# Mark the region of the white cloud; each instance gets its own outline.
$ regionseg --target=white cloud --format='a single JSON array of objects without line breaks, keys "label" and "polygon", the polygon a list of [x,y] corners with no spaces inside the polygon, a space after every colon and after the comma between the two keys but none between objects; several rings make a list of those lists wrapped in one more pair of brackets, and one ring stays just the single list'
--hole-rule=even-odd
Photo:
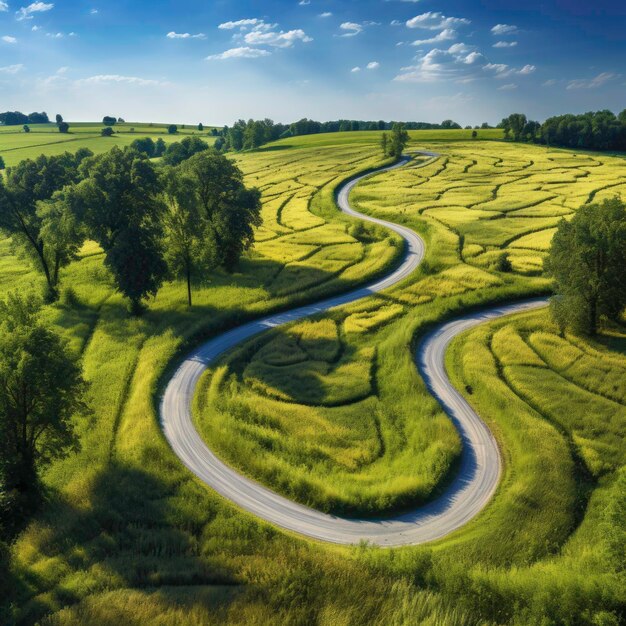
[{"label": "white cloud", "polygon": [[617,77],[616,73],[604,72],[590,79],[578,79],[569,81],[566,88],[569,90],[576,89],[591,89],[598,88]]},{"label": "white cloud", "polygon": [[223,23],[218,26],[219,29],[226,30],[241,29],[243,30],[264,23],[263,20],[256,18],[250,18],[248,19],[243,19],[235,21],[230,21]]},{"label": "white cloud", "polygon": [[17,17],[15,18],[19,21],[33,18],[33,13],[44,12],[48,11],[54,8],[55,5],[52,3],[45,3],[38,1],[40,2],[35,2],[25,7],[20,8],[16,13]]},{"label": "white cloud", "polygon": [[172,39],[206,39],[206,35],[203,33],[192,34],[188,33],[177,33],[173,31],[167,33],[166,37]]},{"label": "white cloud", "polygon": [[446,17],[440,12],[427,12],[409,19],[406,23],[407,28],[417,28],[431,30],[441,30],[470,24],[472,22],[466,18]]},{"label": "white cloud", "polygon": [[75,81],[79,84],[99,85],[100,84],[128,84],[140,86],[158,86],[167,85],[167,82],[130,76],[118,75],[112,74],[114,75],[97,75]]},{"label": "white cloud", "polygon": [[41,30],[41,27],[36,25],[33,25],[31,29],[31,31],[35,32]]},{"label": "white cloud", "polygon": [[358,66],[354,67],[351,70],[352,73],[357,73],[361,71],[361,68]]},{"label": "white cloud", "polygon": [[374,70],[379,68],[380,67],[380,63],[376,61],[371,61],[373,62],[369,62],[366,67],[369,70]]},{"label": "white cloud", "polygon": [[230,49],[218,54],[206,56],[206,60],[223,60],[241,58],[247,58],[249,59],[269,56],[271,54],[269,51],[262,49],[244,46]]},{"label": "white cloud", "polygon": [[505,42],[507,41],[499,41],[494,44],[493,45],[494,48],[510,48],[514,47],[518,45],[518,41]]},{"label": "white cloud", "polygon": [[433,82],[449,80],[463,85],[482,78],[491,77],[499,80],[514,75],[527,75],[535,71],[536,67],[528,65],[518,70],[507,65],[490,63],[481,52],[473,46],[469,46],[463,43],[454,43],[447,49],[434,48],[425,54],[417,56],[417,63],[411,66],[402,68],[400,72],[393,80],[401,82]]},{"label": "white cloud", "polygon": [[491,31],[493,35],[507,35],[517,33],[517,26],[513,25],[505,24],[498,24],[492,27]]},{"label": "white cloud", "polygon": [[258,45],[266,45],[284,48],[293,46],[296,41],[301,41],[306,44],[314,40],[301,29],[296,29],[285,32],[267,31],[253,29],[244,36],[244,42],[253,46]]},{"label": "white cloud", "polygon": [[96,8],[94,8],[90,10],[90,14],[93,15],[95,15],[99,13],[99,10]]},{"label": "white cloud", "polygon": [[0,67],[0,73],[13,75],[18,73],[19,72],[23,69],[24,69],[24,65],[22,64],[17,64],[8,66],[2,67]]},{"label": "white cloud", "polygon": [[310,0],[300,0],[299,5],[301,6],[305,6],[310,5]]},{"label": "white cloud", "polygon": [[0,1],[0,12],[5,12],[9,10],[9,6],[6,2],[2,1]]},{"label": "white cloud", "polygon": [[363,27],[361,24],[353,22],[344,22],[340,25],[340,29],[347,31],[340,36],[344,37],[351,37],[359,34],[363,31]]},{"label": "white cloud", "polygon": [[2,41],[6,43],[13,44],[17,43],[17,38],[16,38],[12,36],[6,35],[1,37]]},{"label": "white cloud", "polygon": [[498,90],[503,91],[509,91],[514,90],[518,88],[518,85],[516,84],[510,83],[512,84],[505,84],[498,88]]},{"label": "white cloud", "polygon": [[319,17],[326,18],[330,17],[334,14],[332,12],[326,11],[328,12],[324,12],[320,14],[319,13]]},{"label": "white cloud", "polygon": [[542,84],[542,86],[547,87],[551,87],[556,85],[560,82],[558,80],[554,79],[549,79]]},{"label": "white cloud", "polygon": [[404,23],[399,20],[395,19],[390,22],[391,27],[392,26],[400,26]]},{"label": "white cloud", "polygon": [[433,44],[451,40],[455,39],[458,33],[453,29],[444,29],[444,30],[432,38],[420,40],[414,40],[411,45],[418,46]]}]

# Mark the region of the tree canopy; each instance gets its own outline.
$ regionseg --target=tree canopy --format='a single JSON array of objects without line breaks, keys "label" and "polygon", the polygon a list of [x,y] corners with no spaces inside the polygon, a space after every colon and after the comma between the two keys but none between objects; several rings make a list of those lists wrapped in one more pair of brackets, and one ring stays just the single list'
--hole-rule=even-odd
[{"label": "tree canopy", "polygon": [[213,150],[206,150],[193,156],[182,164],[182,171],[193,180],[196,195],[201,209],[209,223],[215,239],[215,254],[218,264],[230,272],[235,268],[243,252],[254,243],[254,227],[261,224],[260,212],[261,208],[260,193],[258,189],[245,187],[241,170],[229,159]]},{"label": "tree canopy", "polygon": [[595,335],[601,317],[616,321],[626,308],[626,206],[618,197],[581,207],[570,221],[562,220],[554,237],[546,268],[555,280],[556,296],[551,303],[555,319],[561,327]]},{"label": "tree canopy", "polygon": [[90,237],[99,243],[105,252],[105,264],[113,273],[118,290],[130,300],[131,311],[140,313],[143,299],[156,294],[166,274],[166,267],[160,242],[162,238],[162,226],[161,222],[162,204],[158,201],[159,181],[154,166],[145,155],[129,148],[121,149],[115,147],[109,152],[86,160],[80,167],[85,179],[70,191],[73,205],[80,222],[85,225]]},{"label": "tree canopy", "polygon": [[12,293],[4,302],[0,302],[0,486],[8,497],[10,506],[0,514],[8,513],[9,519],[1,522],[17,524],[15,518],[38,487],[38,470],[53,459],[62,457],[79,446],[71,418],[78,413],[88,413],[83,399],[87,384],[82,379],[79,367],[58,335],[42,323],[38,315],[38,303],[32,298],[24,298]]},{"label": "tree canopy", "polygon": [[[35,160],[27,159],[8,169],[4,179],[0,178],[0,229],[5,235],[10,236],[16,250],[31,260],[36,268],[45,275],[49,298],[56,297],[60,269],[74,257],[71,251],[80,237],[72,217],[62,217],[67,206],[56,194],[65,187],[80,180],[79,165],[93,153],[83,148],[74,155],[69,153],[53,156],[42,155]],[[52,223],[60,220],[62,226]],[[59,240],[60,230],[65,234]],[[62,245],[61,240],[68,246]]]}]

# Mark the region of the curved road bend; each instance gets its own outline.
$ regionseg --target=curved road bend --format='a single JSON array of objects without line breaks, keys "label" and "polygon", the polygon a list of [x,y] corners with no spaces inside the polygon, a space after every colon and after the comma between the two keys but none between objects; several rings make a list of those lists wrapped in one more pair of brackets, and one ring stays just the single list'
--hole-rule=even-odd
[{"label": "curved road bend", "polygon": [[406,253],[401,265],[388,275],[372,284],[309,306],[305,306],[250,322],[213,338],[190,354],[181,364],[167,385],[160,406],[160,419],[165,436],[176,454],[193,473],[214,490],[243,509],[279,527],[319,540],[341,544],[353,544],[363,541],[382,546],[394,546],[418,544],[441,538],[466,523],[482,509],[492,496],[499,480],[501,465],[497,445],[490,431],[450,382],[445,373],[444,357],[447,346],[456,335],[484,321],[545,305],[544,301],[533,301],[494,308],[465,316],[435,329],[420,345],[416,360],[429,389],[442,405],[459,431],[464,444],[460,471],[444,494],[432,502],[409,513],[381,520],[344,518],[323,513],[288,500],[255,481],[240,474],[218,458],[205,444],[193,424],[191,408],[195,388],[204,371],[225,352],[243,341],[268,329],[321,313],[331,308],[350,303],[392,286],[405,278],[417,268],[424,255],[424,242],[416,233],[405,227],[356,212],[349,205],[349,194],[356,184],[369,175],[403,166],[410,160],[406,157],[398,163],[354,179],[340,189],[337,198],[340,209],[348,214],[393,230],[406,240]]}]

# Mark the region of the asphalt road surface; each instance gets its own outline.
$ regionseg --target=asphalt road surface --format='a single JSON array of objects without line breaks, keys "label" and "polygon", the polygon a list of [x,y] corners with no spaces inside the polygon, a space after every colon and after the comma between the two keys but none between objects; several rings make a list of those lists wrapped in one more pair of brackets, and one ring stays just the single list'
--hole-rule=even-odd
[{"label": "asphalt road surface", "polygon": [[[405,255],[400,265],[391,273],[372,284],[329,299],[250,322],[213,338],[190,354],[180,365],[168,383],[160,405],[160,417],[164,434],[181,461],[203,482],[239,507],[281,528],[319,540],[340,544],[354,544],[363,541],[382,546],[414,545],[436,540],[459,528],[479,513],[494,494],[501,473],[501,461],[497,445],[489,429],[450,382],[445,372],[444,359],[447,346],[455,336],[476,325],[506,315],[545,306],[546,300],[535,300],[503,306],[469,314],[438,327],[421,342],[416,355],[416,363],[429,389],[449,415],[462,437],[463,449],[459,471],[445,493],[430,503],[405,514],[379,520],[344,518],[323,513],[291,501],[255,481],[240,474],[218,458],[205,444],[193,424],[191,408],[194,391],[203,372],[225,352],[243,341],[268,329],[318,314],[334,307],[350,303],[388,288],[409,276],[418,266],[424,256],[424,242],[416,233],[406,227],[357,213],[350,206],[349,195],[354,186],[371,172],[346,184],[339,190],[337,197],[339,207],[345,213],[389,228],[403,237],[406,243]],[[379,169],[376,173],[404,166],[410,160],[406,158],[393,166]]]}]

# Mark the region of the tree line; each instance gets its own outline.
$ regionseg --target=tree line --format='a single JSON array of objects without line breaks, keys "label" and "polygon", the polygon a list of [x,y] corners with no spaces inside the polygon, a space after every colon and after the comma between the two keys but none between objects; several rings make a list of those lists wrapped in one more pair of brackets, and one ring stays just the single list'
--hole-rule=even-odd
[{"label": "tree line", "polygon": [[51,123],[46,112],[40,112],[42,113],[34,112],[29,114],[25,114],[18,111],[12,112],[9,111],[0,113],[0,124],[8,126],[30,124],[36,124]]},{"label": "tree line", "polygon": [[0,180],[0,230],[9,237],[16,252],[28,259],[45,280],[45,298],[50,302],[58,298],[62,270],[79,257],[79,251],[86,240],[96,241],[104,251],[104,263],[111,273],[117,289],[127,298],[131,313],[138,314],[145,308],[145,300],[155,295],[165,280],[181,277],[187,281],[188,305],[192,305],[192,284],[213,268],[221,267],[230,272],[235,268],[242,253],[254,243],[254,226],[260,225],[260,191],[244,186],[242,172],[227,158],[197,138],[189,137],[164,149],[162,165],[149,160],[156,154],[158,141],[152,145],[150,140],[138,140],[125,149],[114,147],[110,152],[95,156],[88,150],[24,160],[14,167],[7,168],[5,178]]},{"label": "tree line", "polygon": [[[259,120],[239,120],[231,127],[225,126],[220,130],[213,130],[213,134],[218,136],[216,144],[216,149],[237,151],[255,149],[269,142],[290,137],[313,134],[369,130],[386,131],[392,130],[397,122],[375,121],[343,120],[320,122],[304,118],[296,122],[289,124],[276,123],[269,119]],[[435,124],[423,122],[407,122],[402,124],[406,130],[449,129],[460,129],[461,125],[451,120],[445,120],[440,124]]]},{"label": "tree line", "polygon": [[553,146],[559,146],[577,149],[586,149],[602,151],[626,151],[626,109],[617,115],[608,110],[594,112],[588,112],[580,115],[568,114],[548,118],[542,123],[528,119],[525,114],[517,113],[512,114],[502,120],[498,127],[504,130],[505,139],[511,139],[517,142],[531,142]]}]

